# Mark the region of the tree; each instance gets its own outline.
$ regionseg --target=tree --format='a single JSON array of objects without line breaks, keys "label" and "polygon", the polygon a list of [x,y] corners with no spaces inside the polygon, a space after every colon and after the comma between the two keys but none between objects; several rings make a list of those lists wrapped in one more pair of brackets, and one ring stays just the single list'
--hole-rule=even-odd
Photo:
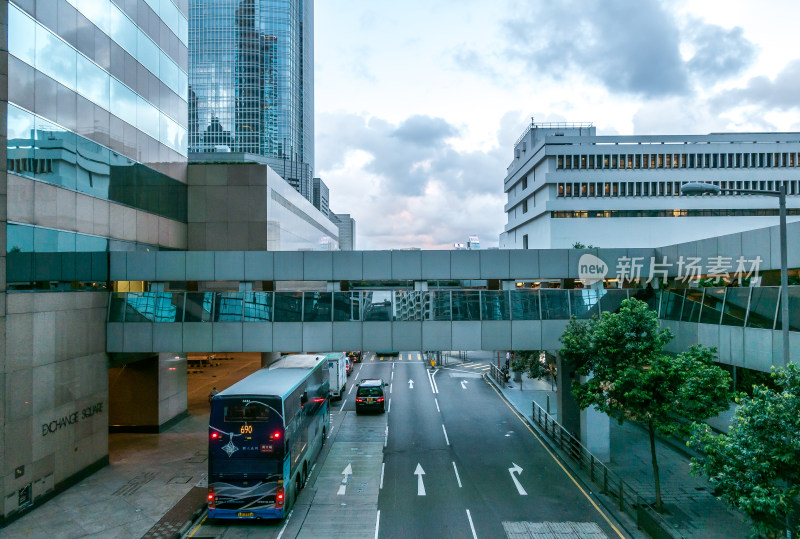
[{"label": "tree", "polygon": [[689,442],[689,446],[697,449],[704,455],[692,461],[692,473],[707,475],[726,503],[743,511],[753,520],[755,533],[770,537],[783,536],[786,529],[792,530],[791,537],[796,537],[798,532],[796,501],[800,493],[800,369],[797,364],[791,363],[784,369],[774,369],[771,375],[778,389],[772,389],[763,385],[754,386],[752,396],[740,396],[737,400],[738,406],[727,434],[714,435],[707,426],[697,425]]},{"label": "tree", "polygon": [[727,408],[731,397],[729,376],[723,369],[713,364],[715,350],[695,346],[674,358],[665,354],[663,348],[673,337],[669,329],[661,330],[655,312],[649,309],[645,302],[635,299],[624,300],[619,311],[615,313],[604,312],[601,317],[588,322],[581,322],[573,319],[560,339],[562,343],[561,356],[585,381],[573,381],[573,391],[580,409],[594,406],[597,410],[616,417],[621,424],[625,420],[643,423],[649,434],[657,511],[663,511],[655,438],[656,434],[669,435],[688,432],[690,423],[708,418]]}]

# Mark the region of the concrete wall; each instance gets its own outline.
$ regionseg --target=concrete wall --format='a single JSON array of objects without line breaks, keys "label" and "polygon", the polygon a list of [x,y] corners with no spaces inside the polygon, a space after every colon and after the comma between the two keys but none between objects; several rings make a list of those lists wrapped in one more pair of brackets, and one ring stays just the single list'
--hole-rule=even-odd
[{"label": "concrete wall", "polygon": [[2,474],[3,478],[2,515],[6,518],[18,510],[19,490],[30,484],[34,499],[46,494],[93,466],[108,460],[108,387],[106,346],[104,329],[108,295],[103,292],[68,292],[64,293],[19,293],[6,296],[6,326],[13,339],[6,342],[4,358],[4,386],[0,406],[4,420],[4,438],[14,443],[3,443]]}]

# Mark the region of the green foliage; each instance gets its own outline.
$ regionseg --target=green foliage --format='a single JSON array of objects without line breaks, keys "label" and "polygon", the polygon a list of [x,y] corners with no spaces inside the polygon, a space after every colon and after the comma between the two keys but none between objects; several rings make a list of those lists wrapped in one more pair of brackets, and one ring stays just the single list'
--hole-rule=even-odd
[{"label": "green foliage", "polygon": [[573,381],[573,393],[580,408],[593,407],[622,421],[629,420],[644,423],[650,432],[657,507],[661,509],[660,486],[654,440],[655,433],[666,435],[688,430],[688,424],[708,418],[727,408],[731,397],[729,376],[723,369],[713,364],[715,350],[695,346],[676,357],[669,357],[662,349],[673,337],[668,329],[661,329],[655,312],[649,309],[645,302],[635,299],[624,300],[618,313],[607,313],[587,323],[573,319],[560,339],[563,346],[560,352],[563,359],[570,362],[577,374],[587,377],[583,382]]},{"label": "green foliage", "polygon": [[796,537],[797,525],[792,503],[800,494],[800,367],[792,362],[786,369],[773,369],[772,375],[777,391],[761,385],[754,387],[752,396],[737,398],[738,406],[728,434],[714,435],[707,426],[697,425],[689,444],[703,453],[703,457],[692,460],[692,469],[694,473],[707,475],[726,503],[743,511],[754,520],[754,532],[768,537],[783,536],[787,520],[793,523]]},{"label": "green foliage", "polygon": [[576,241],[572,246],[572,248],[577,249],[592,249],[596,247],[590,244],[586,245],[579,241]]},{"label": "green foliage", "polygon": [[541,361],[541,351],[535,350],[519,350],[514,352],[514,360],[511,364],[512,369],[516,371],[525,371],[533,379],[540,379],[548,377],[555,378],[556,368],[555,362],[550,360]]}]

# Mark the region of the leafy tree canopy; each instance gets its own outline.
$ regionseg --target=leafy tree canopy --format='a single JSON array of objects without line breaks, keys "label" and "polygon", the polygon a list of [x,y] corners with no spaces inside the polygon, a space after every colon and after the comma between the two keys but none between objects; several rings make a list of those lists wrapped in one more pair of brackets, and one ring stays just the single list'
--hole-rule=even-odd
[{"label": "leafy tree canopy", "polygon": [[697,425],[689,444],[703,453],[703,457],[692,460],[693,473],[706,474],[727,503],[742,510],[753,519],[755,531],[766,536],[783,536],[788,514],[791,528],[797,532],[797,515],[791,503],[800,495],[800,367],[792,362],[786,369],[775,369],[772,374],[777,390],[762,386],[755,386],[751,397],[741,396],[736,400],[739,405],[727,434],[714,435],[706,425]]}]

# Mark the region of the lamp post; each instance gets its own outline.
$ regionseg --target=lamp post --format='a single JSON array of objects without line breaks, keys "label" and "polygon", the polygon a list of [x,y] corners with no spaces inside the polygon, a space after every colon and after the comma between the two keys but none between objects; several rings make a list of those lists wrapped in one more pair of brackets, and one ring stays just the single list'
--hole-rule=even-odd
[{"label": "lamp post", "polygon": [[781,291],[780,295],[781,309],[781,320],[784,368],[788,365],[790,360],[789,341],[789,308],[788,285],[787,240],[786,207],[786,185],[780,185],[779,190],[725,189],[713,184],[697,182],[692,182],[683,185],[680,190],[682,195],[695,196],[708,194],[735,193],[778,197],[779,201],[780,243],[780,262],[781,266],[780,281]]}]

